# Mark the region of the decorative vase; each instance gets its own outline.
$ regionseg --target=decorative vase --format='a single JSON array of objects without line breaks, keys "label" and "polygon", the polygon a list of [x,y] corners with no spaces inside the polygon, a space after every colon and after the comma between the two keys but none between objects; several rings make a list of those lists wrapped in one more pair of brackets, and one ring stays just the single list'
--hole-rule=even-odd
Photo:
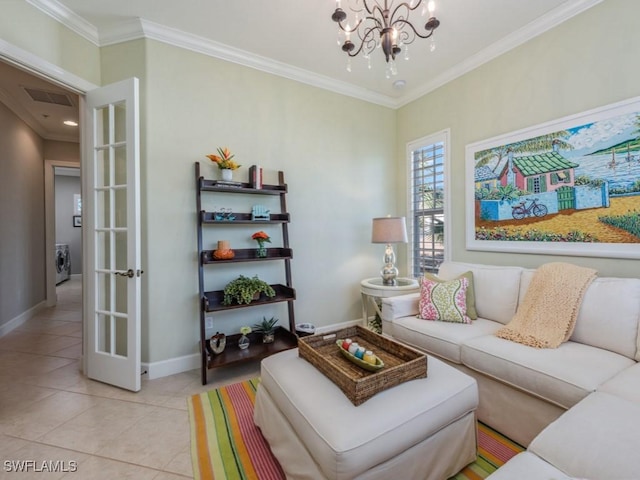
[{"label": "decorative vase", "polygon": [[275,339],[275,332],[271,331],[273,332],[263,333],[263,342],[264,344],[273,343]]},{"label": "decorative vase", "polygon": [[232,181],[233,177],[233,170],[229,169],[221,169],[221,172],[222,180],[227,181]]},{"label": "decorative vase", "polygon": [[230,242],[225,240],[220,240],[222,241],[218,241],[218,247],[213,253],[213,258],[217,260],[229,260],[235,258],[235,252],[230,248]]},{"label": "decorative vase", "polygon": [[226,344],[226,338],[225,334],[222,334],[218,332],[210,338],[210,345],[212,350],[215,354],[219,354],[223,352],[225,348]]},{"label": "decorative vase", "polygon": [[238,347],[242,350],[244,350],[248,348],[250,344],[250,340],[247,336],[243,334],[239,339],[238,342]]},{"label": "decorative vase", "polygon": [[259,242],[259,245],[256,251],[256,256],[259,258],[266,258],[267,256],[267,248],[265,247],[263,242]]}]

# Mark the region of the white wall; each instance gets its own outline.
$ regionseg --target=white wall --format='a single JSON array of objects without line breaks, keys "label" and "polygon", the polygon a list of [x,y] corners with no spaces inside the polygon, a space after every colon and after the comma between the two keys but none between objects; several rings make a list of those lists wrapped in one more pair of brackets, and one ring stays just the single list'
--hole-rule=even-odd
[{"label": "white wall", "polygon": [[640,38],[637,34],[637,19],[640,14],[640,2],[633,0],[607,0],[536,38],[400,109],[398,115],[397,157],[402,168],[398,181],[397,200],[400,205],[406,205],[406,170],[405,149],[408,142],[446,128],[451,128],[451,155],[452,167],[451,186],[452,212],[450,220],[452,226],[453,260],[533,267],[549,261],[566,261],[596,268],[600,275],[638,276],[640,261],[603,258],[590,258],[479,252],[465,250],[465,148],[467,144],[585,111],[640,95],[640,65],[637,61],[640,50]]},{"label": "white wall", "polygon": [[[205,157],[219,146],[229,146],[243,167],[235,174],[246,178],[248,166],[261,164],[268,183],[276,183],[278,169],[284,171],[289,190],[287,201],[292,220],[289,231],[293,250],[292,275],[297,294],[295,305],[297,322],[311,322],[319,326],[356,319],[361,315],[359,280],[378,274],[381,250],[370,242],[371,218],[396,212],[395,197],[388,187],[394,180],[395,111],[387,109],[268,74],[153,41],[138,41],[103,49],[102,71],[110,74],[105,83],[129,76],[133,70],[141,78],[143,137],[142,147],[144,266],[144,358],[151,362],[197,352],[198,326],[198,301],[194,162],[200,161],[206,176],[213,178],[218,174]],[[272,283],[283,282],[282,264],[247,264],[207,268],[206,289],[220,289],[239,274],[258,274]],[[286,324],[286,304],[268,309],[248,309],[218,317],[216,328],[227,333],[236,333],[241,325],[256,323],[264,315],[276,315]],[[213,246],[220,239],[230,239],[236,248],[253,246],[248,229],[220,232],[208,229],[204,243]],[[209,206],[230,206],[238,200],[211,198]],[[279,229],[270,229],[275,241],[279,239]]]}]

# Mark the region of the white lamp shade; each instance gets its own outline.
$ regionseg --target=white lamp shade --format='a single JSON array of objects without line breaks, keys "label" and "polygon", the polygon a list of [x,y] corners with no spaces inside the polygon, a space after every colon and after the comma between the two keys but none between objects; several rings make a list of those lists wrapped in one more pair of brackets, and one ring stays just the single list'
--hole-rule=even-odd
[{"label": "white lamp shade", "polygon": [[408,239],[405,220],[405,217],[383,217],[381,218],[374,218],[372,226],[372,243],[380,243],[384,244],[397,243],[407,243]]}]

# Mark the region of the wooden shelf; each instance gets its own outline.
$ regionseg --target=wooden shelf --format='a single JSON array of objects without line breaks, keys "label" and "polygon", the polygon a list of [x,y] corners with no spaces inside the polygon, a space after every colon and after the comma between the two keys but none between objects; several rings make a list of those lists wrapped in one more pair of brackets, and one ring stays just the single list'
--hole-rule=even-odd
[{"label": "wooden shelf", "polygon": [[235,255],[233,259],[217,259],[213,258],[213,252],[216,250],[203,250],[201,260],[202,264],[215,264],[228,263],[249,262],[292,259],[292,249],[288,248],[267,248],[267,257],[256,257],[256,248],[252,248],[250,249],[234,249]]},{"label": "wooden shelf", "polygon": [[209,180],[199,177],[200,191],[206,191],[230,193],[257,194],[260,195],[279,195],[287,193],[287,185],[263,185],[261,189],[253,188],[249,182],[243,182],[238,186],[227,185],[215,180]]},{"label": "wooden shelf", "polygon": [[[201,347],[201,372],[203,385],[207,383],[207,370],[213,368],[250,360],[257,360],[278,352],[297,347],[297,337],[295,333],[294,301],[297,293],[292,286],[291,269],[292,250],[289,244],[288,225],[291,217],[287,212],[286,195],[288,187],[284,180],[284,172],[278,171],[278,185],[264,185],[259,189],[254,188],[250,182],[225,182],[217,180],[207,180],[201,175],[200,162],[195,162],[195,175],[198,265],[200,342]],[[260,299],[247,304],[223,305],[224,291],[205,291],[205,266],[234,263],[273,261],[280,260],[284,268],[284,282],[271,285],[277,295],[270,298],[263,295]],[[226,336],[226,349],[220,354],[215,354],[210,346],[210,339],[206,337],[207,332],[205,315],[214,311],[215,322],[221,321],[220,314],[237,309],[271,304],[285,302],[288,318],[288,328],[278,327],[275,340],[272,344],[262,344],[261,334],[250,334],[251,346],[245,350],[239,349],[237,345],[240,334]],[[267,256],[258,258],[256,254],[257,248],[234,249],[234,259],[217,260],[212,256],[215,250],[203,248],[203,231],[225,229],[229,227],[250,226],[255,229],[260,229],[262,225],[277,224],[282,231],[282,245],[267,249]],[[207,192],[215,192],[216,196],[228,194],[270,195],[279,197],[279,208],[265,220],[253,220],[251,212],[232,213],[233,220],[222,219],[219,212],[209,212],[204,209],[202,203],[202,195]],[[249,210],[251,205],[248,198],[240,198],[241,203]],[[212,269],[207,274],[214,273]]]},{"label": "wooden shelf", "polygon": [[216,312],[234,309],[252,307],[262,305],[282,302],[286,301],[295,300],[296,295],[294,288],[279,284],[270,285],[274,290],[276,294],[275,296],[270,298],[262,295],[260,299],[252,302],[249,304],[243,304],[223,305],[222,301],[224,297],[224,290],[204,292],[203,302],[203,306],[206,312]]},{"label": "wooden shelf", "polygon": [[277,327],[275,334],[275,339],[273,343],[267,344],[262,344],[262,334],[256,333],[250,333],[248,336],[251,342],[249,348],[242,350],[238,347],[237,342],[241,335],[239,334],[227,336],[225,350],[219,354],[214,354],[210,347],[210,339],[205,339],[205,347],[210,356],[207,365],[209,369],[249,360],[258,360],[279,352],[297,347],[297,336],[282,327]]},{"label": "wooden shelf", "polygon": [[286,213],[270,214],[270,220],[252,220],[252,213],[233,213],[235,220],[215,220],[215,212],[200,211],[200,217],[202,224],[213,224],[229,226],[235,224],[242,225],[251,224],[255,225],[268,224],[288,223],[290,220],[290,215]]}]

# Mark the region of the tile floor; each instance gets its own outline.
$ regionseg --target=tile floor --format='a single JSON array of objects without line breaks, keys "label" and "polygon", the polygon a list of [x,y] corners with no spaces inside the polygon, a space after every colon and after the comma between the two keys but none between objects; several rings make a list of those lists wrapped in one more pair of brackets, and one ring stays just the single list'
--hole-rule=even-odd
[{"label": "tile floor", "polygon": [[[81,298],[81,281],[74,278],[58,286],[58,306],[41,311],[37,316],[0,339],[0,472],[0,478],[15,479],[143,479],[168,480],[192,478],[188,416],[186,400],[187,396],[233,382],[255,377],[259,372],[259,363],[250,363],[209,372],[209,385],[201,386],[200,371],[196,370],[154,380],[143,380],[142,391],[133,393],[87,379],[80,371],[80,358],[82,349]],[[35,466],[28,472],[14,472],[18,461],[33,461]],[[43,473],[45,462],[49,465],[59,461],[58,471]],[[77,472],[71,472],[75,464]]]}]

